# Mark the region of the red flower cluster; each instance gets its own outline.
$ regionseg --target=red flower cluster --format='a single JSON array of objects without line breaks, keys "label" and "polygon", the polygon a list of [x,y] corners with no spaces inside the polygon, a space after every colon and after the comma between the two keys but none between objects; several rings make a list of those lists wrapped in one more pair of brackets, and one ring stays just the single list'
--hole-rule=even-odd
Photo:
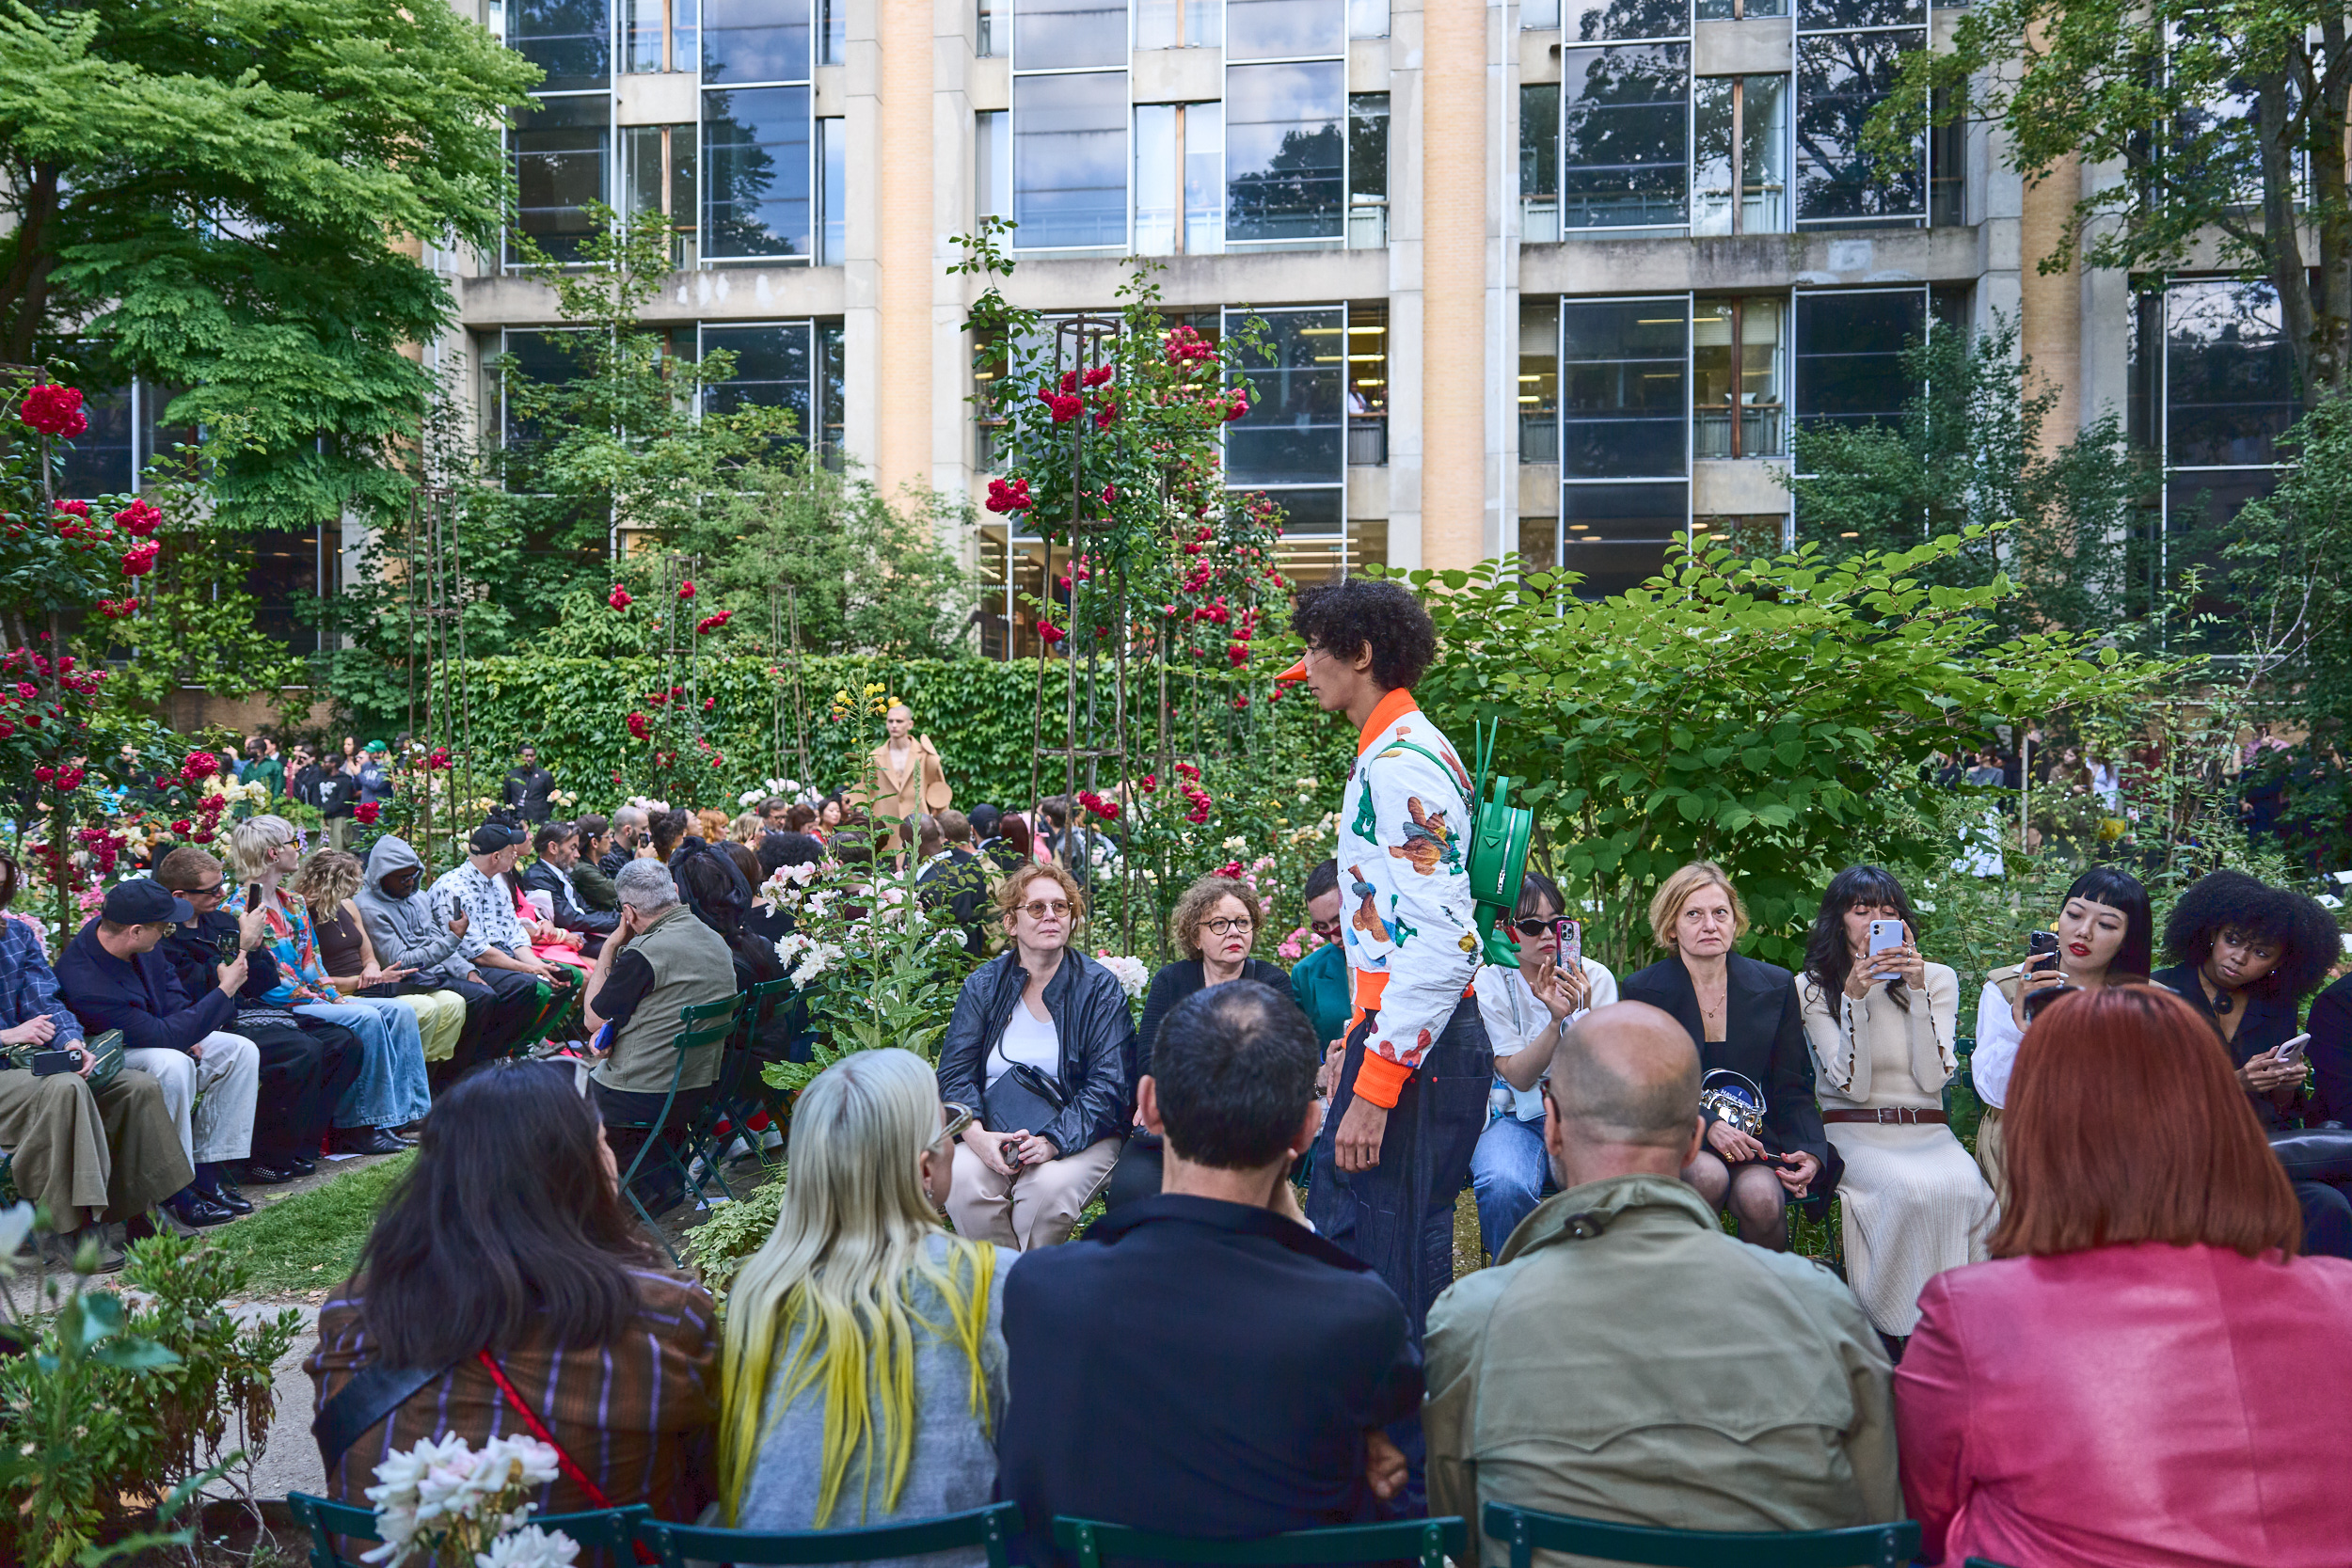
[{"label": "red flower cluster", "polygon": [[364,800],[358,803],[354,809],[355,820],[363,825],[373,825],[381,815],[382,801]]},{"label": "red flower cluster", "polygon": [[68,499],[55,502],[55,510],[59,513],[70,514],[86,521],[89,518],[90,513],[87,502],[80,499]]},{"label": "red flower cluster", "polygon": [[1016,478],[1009,482],[1001,479],[991,480],[987,499],[984,504],[987,510],[999,514],[1029,510],[1034,505],[1026,478]]},{"label": "red flower cluster", "polygon": [[1158,782],[1155,774],[1146,773],[1137,783],[1137,786],[1141,793],[1148,797],[1155,794],[1158,787]]},{"label": "red flower cluster", "polygon": [[1078,803],[1089,812],[1108,821],[1116,821],[1119,817],[1120,809],[1117,801],[1104,798],[1090,790],[1080,790],[1076,797]]},{"label": "red flower cluster", "polygon": [[75,836],[90,853],[92,866],[102,879],[114,871],[121,852],[128,846],[126,835],[104,829],[88,828],[77,830]]},{"label": "red flower cluster", "polygon": [[180,777],[185,783],[192,784],[219,772],[219,761],[215,755],[207,752],[191,752],[184,759],[180,771]]},{"label": "red flower cluster", "polygon": [[695,623],[695,631],[697,635],[707,635],[725,626],[731,617],[732,610],[721,610]]},{"label": "red flower cluster", "polygon": [[94,607],[103,618],[111,620],[127,618],[135,614],[140,606],[136,597],[127,596],[121,599],[101,598]]},{"label": "red flower cluster", "polygon": [[625,611],[633,601],[633,597],[628,593],[623,585],[616,583],[612,586],[606,601],[610,609],[617,612]]},{"label": "red flower cluster", "polygon": [[1198,784],[1201,774],[1196,766],[1180,761],[1173,766],[1179,775],[1178,785],[1189,807],[1184,819],[1195,826],[1207,822],[1214,803],[1213,798]]},{"label": "red flower cluster", "polygon": [[690,601],[694,597],[696,592],[694,583],[690,579],[682,583],[677,592],[677,598],[681,601]]},{"label": "red flower cluster", "polygon": [[427,771],[447,770],[453,765],[452,755],[448,748],[436,748],[427,754],[424,765]]},{"label": "red flower cluster", "polygon": [[1087,371],[1082,379],[1084,387],[1090,388],[1099,388],[1111,382],[1114,378],[1115,367],[1107,365],[1102,365]]},{"label": "red flower cluster", "polygon": [[113,515],[113,522],[125,532],[140,538],[145,538],[152,534],[163,521],[163,515],[159,509],[144,499],[135,499],[127,508]]},{"label": "red flower cluster", "polygon": [[121,559],[121,569],[126,576],[136,577],[145,575],[152,570],[155,559],[160,551],[160,544],[150,538],[132,547]]},{"label": "red flower cluster", "polygon": [[715,705],[715,697],[705,697],[701,709],[706,712],[711,711]]},{"label": "red flower cluster", "polygon": [[1244,417],[1249,411],[1247,391],[1235,388],[1224,416],[1225,422],[1230,422]]},{"label": "red flower cluster", "polygon": [[1178,326],[1168,334],[1165,341],[1166,356],[1169,363],[1179,365],[1200,364],[1213,357],[1216,350],[1196,329],[1189,326]]},{"label": "red flower cluster", "polygon": [[1041,640],[1050,646],[1063,641],[1067,634],[1064,629],[1049,622],[1040,621],[1038,631]]},{"label": "red flower cluster", "polygon": [[33,768],[33,775],[38,782],[54,784],[59,793],[66,793],[79,787],[87,777],[86,770],[80,767],[70,765],[61,768],[43,765]]},{"label": "red flower cluster", "polygon": [[1104,403],[1093,418],[1097,429],[1106,429],[1119,418],[1120,404],[1114,401]]},{"label": "red flower cluster", "polygon": [[1236,860],[1226,863],[1215,869],[1210,875],[1237,880],[1242,879],[1243,869],[1240,862]]},{"label": "red flower cluster", "polygon": [[1082,400],[1077,395],[1057,393],[1049,388],[1041,389],[1038,396],[1049,407],[1055,424],[1067,423],[1077,418],[1083,407]]},{"label": "red flower cluster", "polygon": [[22,401],[18,417],[26,426],[48,436],[69,438],[77,437],[87,433],[89,424],[83,408],[84,399],[81,390],[54,384],[41,384],[27,389]]},{"label": "red flower cluster", "polygon": [[649,717],[642,711],[632,711],[627,716],[626,724],[631,736],[641,741],[649,738],[651,722]]}]

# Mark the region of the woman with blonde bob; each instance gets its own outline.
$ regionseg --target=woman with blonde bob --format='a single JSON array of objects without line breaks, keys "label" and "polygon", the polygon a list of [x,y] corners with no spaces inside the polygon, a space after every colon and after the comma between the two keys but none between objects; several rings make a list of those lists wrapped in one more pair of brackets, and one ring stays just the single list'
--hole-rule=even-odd
[{"label": "woman with blonde bob", "polygon": [[941,1103],[933,1070],[906,1050],[860,1052],[826,1069],[802,1094],[794,1114],[791,1164],[774,1233],[735,1278],[726,1317],[720,1442],[721,1497],[731,1527],[767,1531],[865,1528],[970,1510],[989,1502],[997,1466],[993,1444],[1006,1401],[1006,1351],[1001,1332],[1002,1286],[1014,1253],[946,1233],[938,1219],[952,1180],[954,1141],[970,1113]]},{"label": "woman with blonde bob", "polygon": [[1824,1178],[1829,1148],[1815,1096],[1814,1073],[1793,975],[1784,968],[1746,958],[1732,949],[1750,928],[1746,909],[1725,872],[1712,861],[1681,866],[1659,889],[1648,909],[1654,941],[1674,955],[1624,979],[1619,997],[1658,1006],[1681,1022],[1699,1052],[1703,1072],[1736,1071],[1761,1091],[1766,1102],[1762,1125],[1746,1132],[1708,1110],[1704,1147],[1682,1176],[1712,1206],[1730,1209],[1742,1240],[1778,1251],[1788,1245],[1786,1205],[1810,1196],[1825,1196],[1835,1184],[1835,1170]]}]

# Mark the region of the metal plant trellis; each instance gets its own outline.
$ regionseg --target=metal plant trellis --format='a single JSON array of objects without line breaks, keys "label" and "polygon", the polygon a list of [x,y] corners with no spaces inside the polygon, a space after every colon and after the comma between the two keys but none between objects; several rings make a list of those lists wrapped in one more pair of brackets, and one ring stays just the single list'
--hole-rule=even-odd
[{"label": "metal plant trellis", "polygon": [[798,585],[781,579],[769,588],[771,654],[777,661],[771,673],[771,752],[778,774],[786,770],[786,686],[789,686],[793,750],[799,768],[789,776],[805,785],[811,775],[806,741],[806,714],[798,624]]},{"label": "metal plant trellis", "polygon": [[471,767],[471,686],[466,656],[463,609],[468,597],[458,525],[460,503],[449,487],[427,485],[413,490],[405,553],[408,624],[407,731],[428,748],[441,750],[449,756],[446,823],[437,823],[430,767],[417,784],[423,841],[434,844],[438,828],[453,846],[466,832],[466,804],[475,798]]}]

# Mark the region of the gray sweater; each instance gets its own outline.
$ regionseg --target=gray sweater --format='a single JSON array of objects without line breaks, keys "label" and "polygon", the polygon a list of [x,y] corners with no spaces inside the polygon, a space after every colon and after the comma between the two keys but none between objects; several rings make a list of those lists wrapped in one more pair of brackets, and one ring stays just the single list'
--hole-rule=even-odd
[{"label": "gray sweater", "polygon": [[[1001,1428],[1006,1398],[1006,1350],[1000,1324],[1005,1276],[1019,1254],[996,1247],[981,1348],[987,1408],[985,1426],[972,1409],[970,1369],[960,1347],[927,1329],[924,1321],[944,1326],[951,1321],[945,1299],[917,1275],[907,1297],[914,1333],[915,1432],[909,1472],[896,1510],[883,1508],[884,1483],[878,1473],[864,1507],[859,1504],[867,1456],[863,1447],[850,1455],[840,1497],[826,1528],[851,1528],[923,1519],[981,1507],[990,1502],[997,1466],[993,1434]],[[789,1408],[778,1411],[776,1380],[792,1362],[800,1339],[797,1332],[776,1344],[765,1423],[773,1423],[761,1443],[744,1490],[737,1527],[750,1531],[812,1530],[823,1435],[824,1401],[821,1388],[806,1389]],[[877,1568],[947,1568],[985,1562],[985,1552],[976,1548],[881,1564]],[[928,1243],[932,1261],[944,1260],[951,1241],[942,1233]]]},{"label": "gray sweater", "polygon": [[412,866],[421,871],[421,861],[400,836],[387,834],[373,847],[366,863],[362,885],[355,900],[378,962],[388,967],[408,967],[418,970],[415,980],[428,986],[462,977],[471,966],[460,951],[461,940],[448,931],[446,919],[437,915],[432,896],[421,885],[405,899],[395,899],[381,889],[384,877]]}]

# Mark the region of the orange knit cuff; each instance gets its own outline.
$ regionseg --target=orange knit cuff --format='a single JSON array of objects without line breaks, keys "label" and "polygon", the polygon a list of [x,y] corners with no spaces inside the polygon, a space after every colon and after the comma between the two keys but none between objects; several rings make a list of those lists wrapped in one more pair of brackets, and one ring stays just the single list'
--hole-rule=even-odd
[{"label": "orange knit cuff", "polygon": [[1385,1109],[1393,1109],[1413,1071],[1412,1068],[1368,1052],[1362,1056],[1353,1086],[1355,1095]]}]

